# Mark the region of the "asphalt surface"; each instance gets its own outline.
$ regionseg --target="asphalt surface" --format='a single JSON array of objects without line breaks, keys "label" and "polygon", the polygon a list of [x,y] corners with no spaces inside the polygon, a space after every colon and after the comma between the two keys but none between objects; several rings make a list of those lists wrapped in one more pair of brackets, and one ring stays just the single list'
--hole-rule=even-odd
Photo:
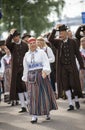
[{"label": "asphalt surface", "polygon": [[0,130],[85,130],[85,98],[81,99],[80,98],[80,102],[81,108],[78,110],[75,109],[74,111],[67,112],[68,104],[67,100],[58,99],[57,102],[58,106],[58,110],[51,111],[51,120],[49,121],[47,121],[45,116],[39,116],[37,124],[31,124],[31,115],[29,115],[29,112],[28,112],[21,114],[17,112],[20,110],[20,105],[11,107],[10,104],[5,103],[2,101],[1,100],[0,107]]}]

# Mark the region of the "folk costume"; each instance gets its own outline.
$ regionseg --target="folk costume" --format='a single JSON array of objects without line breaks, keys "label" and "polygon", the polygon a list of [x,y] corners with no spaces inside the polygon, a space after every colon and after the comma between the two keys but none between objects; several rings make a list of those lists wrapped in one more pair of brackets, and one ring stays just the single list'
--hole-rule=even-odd
[{"label": "folk costume", "polygon": [[18,42],[17,43],[14,41],[13,40],[14,38],[20,35],[17,31],[16,29],[12,35],[11,32],[6,41],[6,45],[10,51],[11,52],[12,60],[12,75],[11,82],[10,95],[10,99],[13,100],[17,100],[19,95],[19,99],[21,103],[21,108],[23,109],[19,112],[25,112],[26,110],[26,106],[24,97],[25,97],[27,101],[28,99],[27,92],[25,83],[24,82],[23,80],[22,82],[23,68],[23,59],[25,54],[28,50],[28,45],[25,43],[19,38]]},{"label": "folk costume", "polygon": [[[57,64],[58,62],[57,67],[57,79],[58,91],[59,97],[62,97],[62,91],[65,91],[67,98],[68,96],[69,105],[69,109],[67,110],[74,110],[74,109],[71,97],[72,95],[73,94],[75,98],[75,104],[77,109],[81,108],[80,107],[78,100],[78,97],[82,97],[81,84],[80,86],[79,72],[76,64],[76,60],[75,60],[77,57],[80,67],[80,69],[84,69],[84,66],[81,55],[80,54],[77,43],[74,40],[67,37],[64,41],[60,39],[55,39],[54,36],[55,38],[56,29],[53,29],[53,30],[49,38],[49,41],[54,45],[57,50],[58,48],[58,59]],[[58,31],[66,31],[67,29],[65,25],[62,25],[59,29]]]},{"label": "folk costume", "polygon": [[4,85],[4,100],[5,102],[9,102],[10,99],[9,98],[10,91],[11,77],[11,54],[7,55],[9,54],[7,54],[3,56],[1,60],[1,68],[3,73]]},{"label": "folk costume", "polygon": [[[26,53],[24,59],[23,64],[24,68],[22,80],[26,82],[27,82],[28,90],[28,94],[30,98],[29,107],[29,113],[34,116],[32,118],[32,123],[35,122],[36,122],[37,118],[36,119],[35,116],[44,115],[49,115],[49,112],[52,110],[56,110],[57,108],[57,106],[55,96],[52,89],[48,76],[47,75],[44,79],[42,76],[42,71],[43,71],[48,75],[50,74],[51,70],[50,71],[50,66],[48,58],[46,54],[43,50],[39,49],[36,48],[34,51],[28,50],[30,51]],[[29,38],[28,42],[30,40]],[[34,44],[36,44],[35,42]],[[35,118],[35,120],[33,119]]]}]

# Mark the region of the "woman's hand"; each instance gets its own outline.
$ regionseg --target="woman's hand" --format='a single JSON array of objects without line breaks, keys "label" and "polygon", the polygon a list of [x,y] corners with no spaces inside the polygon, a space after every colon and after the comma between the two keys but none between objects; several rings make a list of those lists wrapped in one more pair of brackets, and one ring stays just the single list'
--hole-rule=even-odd
[{"label": "woman's hand", "polygon": [[42,75],[43,79],[45,79],[47,75],[45,71],[42,71]]}]

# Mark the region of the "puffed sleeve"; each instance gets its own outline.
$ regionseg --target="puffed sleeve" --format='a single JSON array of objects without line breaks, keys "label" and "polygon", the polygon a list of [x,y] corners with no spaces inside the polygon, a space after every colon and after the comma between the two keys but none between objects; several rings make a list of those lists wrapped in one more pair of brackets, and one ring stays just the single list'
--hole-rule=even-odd
[{"label": "puffed sleeve", "polygon": [[47,53],[49,61],[49,63],[53,63],[55,61],[55,57],[51,48],[49,47],[47,47]]},{"label": "puffed sleeve", "polygon": [[5,66],[3,56],[1,59],[1,64],[0,71],[0,75],[2,75],[2,78],[5,71]]},{"label": "puffed sleeve", "polygon": [[43,71],[45,71],[47,75],[49,75],[51,71],[49,60],[46,53],[43,51],[42,52],[42,61],[43,67]]}]

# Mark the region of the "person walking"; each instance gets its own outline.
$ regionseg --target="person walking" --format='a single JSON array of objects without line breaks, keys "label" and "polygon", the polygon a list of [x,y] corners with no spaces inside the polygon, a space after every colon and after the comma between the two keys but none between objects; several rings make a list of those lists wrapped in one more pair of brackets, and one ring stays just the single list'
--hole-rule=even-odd
[{"label": "person walking", "polygon": [[10,33],[6,40],[6,45],[9,50],[10,50],[12,59],[12,73],[11,82],[10,95],[10,99],[13,100],[17,100],[19,98],[21,105],[21,111],[18,112],[22,113],[20,112],[24,112],[28,111],[26,109],[25,98],[28,104],[28,96],[26,87],[25,82],[22,81],[23,67],[23,59],[25,54],[28,50],[28,45],[21,40],[20,37],[20,33],[16,30],[18,29],[12,29],[11,28]]},{"label": "person walking", "polygon": [[11,76],[11,55],[9,49],[5,46],[4,45],[4,50],[6,54],[1,58],[1,69],[3,74],[4,86],[4,102],[6,102],[10,103],[9,94],[10,94],[10,90]]},{"label": "person walking", "polygon": [[37,48],[36,39],[34,37],[30,37],[28,41],[29,46],[29,50],[25,55],[23,63],[24,68],[22,80],[25,81],[26,84],[28,88],[28,93],[30,101],[29,104],[29,112],[32,117],[31,123],[37,123],[38,117],[39,116],[43,115],[47,115],[46,120],[50,120],[50,111],[58,109],[54,93],[49,80],[48,76],[50,73],[51,72],[49,60],[46,53],[42,50]]},{"label": "person walking", "polygon": [[[67,30],[68,30],[67,26],[63,24],[64,25],[60,25],[60,24],[54,29],[53,30],[50,36],[49,35],[49,40],[56,48],[57,50],[58,48],[58,56],[57,73],[57,77],[58,93],[60,98],[62,94],[62,90],[63,92],[64,90],[67,97],[69,104],[69,108],[67,110],[69,111],[74,110],[74,104],[73,106],[72,96],[74,96],[75,100],[75,105],[76,109],[79,109],[80,107],[79,99],[77,98],[82,97],[81,85],[80,84],[79,73],[76,63],[76,57],[79,63],[81,71],[83,68],[84,70],[84,66],[83,61],[81,55],[79,51],[78,45],[74,39],[72,39],[68,38],[68,34]],[[59,38],[54,38],[57,30],[58,32],[59,30]]]}]

